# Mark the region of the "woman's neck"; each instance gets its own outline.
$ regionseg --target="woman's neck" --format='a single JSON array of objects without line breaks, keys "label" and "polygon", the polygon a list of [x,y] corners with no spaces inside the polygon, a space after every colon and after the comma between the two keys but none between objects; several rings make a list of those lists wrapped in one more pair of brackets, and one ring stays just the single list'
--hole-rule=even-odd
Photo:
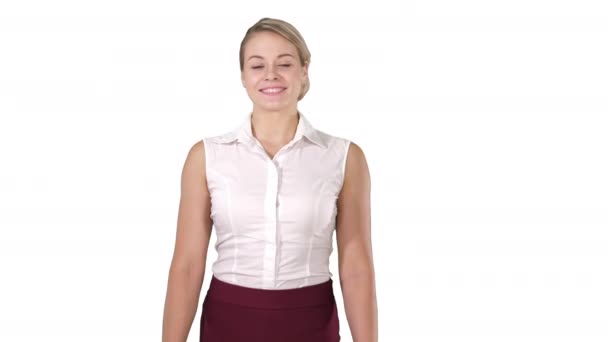
[{"label": "woman's neck", "polygon": [[297,108],[292,108],[287,110],[273,111],[265,111],[253,109],[252,113],[252,118],[251,122],[253,135],[260,141],[266,142],[272,144],[284,144],[292,140],[295,134],[297,128],[299,117]]}]

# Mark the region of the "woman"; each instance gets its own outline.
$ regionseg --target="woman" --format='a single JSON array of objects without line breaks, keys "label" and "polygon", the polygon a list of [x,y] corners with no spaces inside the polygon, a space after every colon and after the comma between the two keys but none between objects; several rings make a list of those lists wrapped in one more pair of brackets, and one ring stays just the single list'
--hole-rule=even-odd
[{"label": "woman", "polygon": [[249,28],[242,41],[239,54],[242,83],[254,107],[237,128],[224,134],[204,138],[192,146],[184,163],[175,248],[170,270],[163,322],[163,342],[185,342],[196,312],[205,271],[206,259],[212,226],[216,228],[218,258],[213,262],[211,282],[203,302],[200,326],[200,342],[228,341],[334,342],[340,340],[338,315],[329,265],[334,228],[337,240],[340,284],[344,298],[345,312],[354,342],[377,342],[377,310],[370,227],[370,177],[365,157],[360,147],[346,139],[330,135],[314,128],[296,106],[309,89],[308,69],[310,64],[310,53],[301,35],[291,24],[277,19],[263,18]]}]

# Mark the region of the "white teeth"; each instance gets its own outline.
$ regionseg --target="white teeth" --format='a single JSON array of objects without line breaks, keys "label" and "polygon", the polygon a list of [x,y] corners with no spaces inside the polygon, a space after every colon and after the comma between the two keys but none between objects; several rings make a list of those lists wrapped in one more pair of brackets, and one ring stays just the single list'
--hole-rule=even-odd
[{"label": "white teeth", "polygon": [[262,92],[269,93],[276,93],[281,91],[285,88],[270,88],[262,90]]}]

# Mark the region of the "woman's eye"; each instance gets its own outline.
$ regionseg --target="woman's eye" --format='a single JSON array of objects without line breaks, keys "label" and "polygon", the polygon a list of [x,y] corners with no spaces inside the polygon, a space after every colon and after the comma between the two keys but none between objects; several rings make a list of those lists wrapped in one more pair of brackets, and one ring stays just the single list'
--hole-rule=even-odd
[{"label": "woman's eye", "polygon": [[[282,64],[278,66],[285,67],[289,67],[292,65],[290,64]],[[253,66],[250,68],[255,69],[263,68],[263,66]]]}]

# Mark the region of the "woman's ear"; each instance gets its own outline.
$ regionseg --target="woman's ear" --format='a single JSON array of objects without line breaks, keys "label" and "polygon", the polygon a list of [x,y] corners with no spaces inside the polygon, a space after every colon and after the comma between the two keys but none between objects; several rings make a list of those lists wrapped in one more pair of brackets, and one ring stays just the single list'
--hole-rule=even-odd
[{"label": "woman's ear", "polygon": [[302,75],[304,79],[308,77],[308,70],[310,62],[306,62],[303,66],[303,73]]}]

